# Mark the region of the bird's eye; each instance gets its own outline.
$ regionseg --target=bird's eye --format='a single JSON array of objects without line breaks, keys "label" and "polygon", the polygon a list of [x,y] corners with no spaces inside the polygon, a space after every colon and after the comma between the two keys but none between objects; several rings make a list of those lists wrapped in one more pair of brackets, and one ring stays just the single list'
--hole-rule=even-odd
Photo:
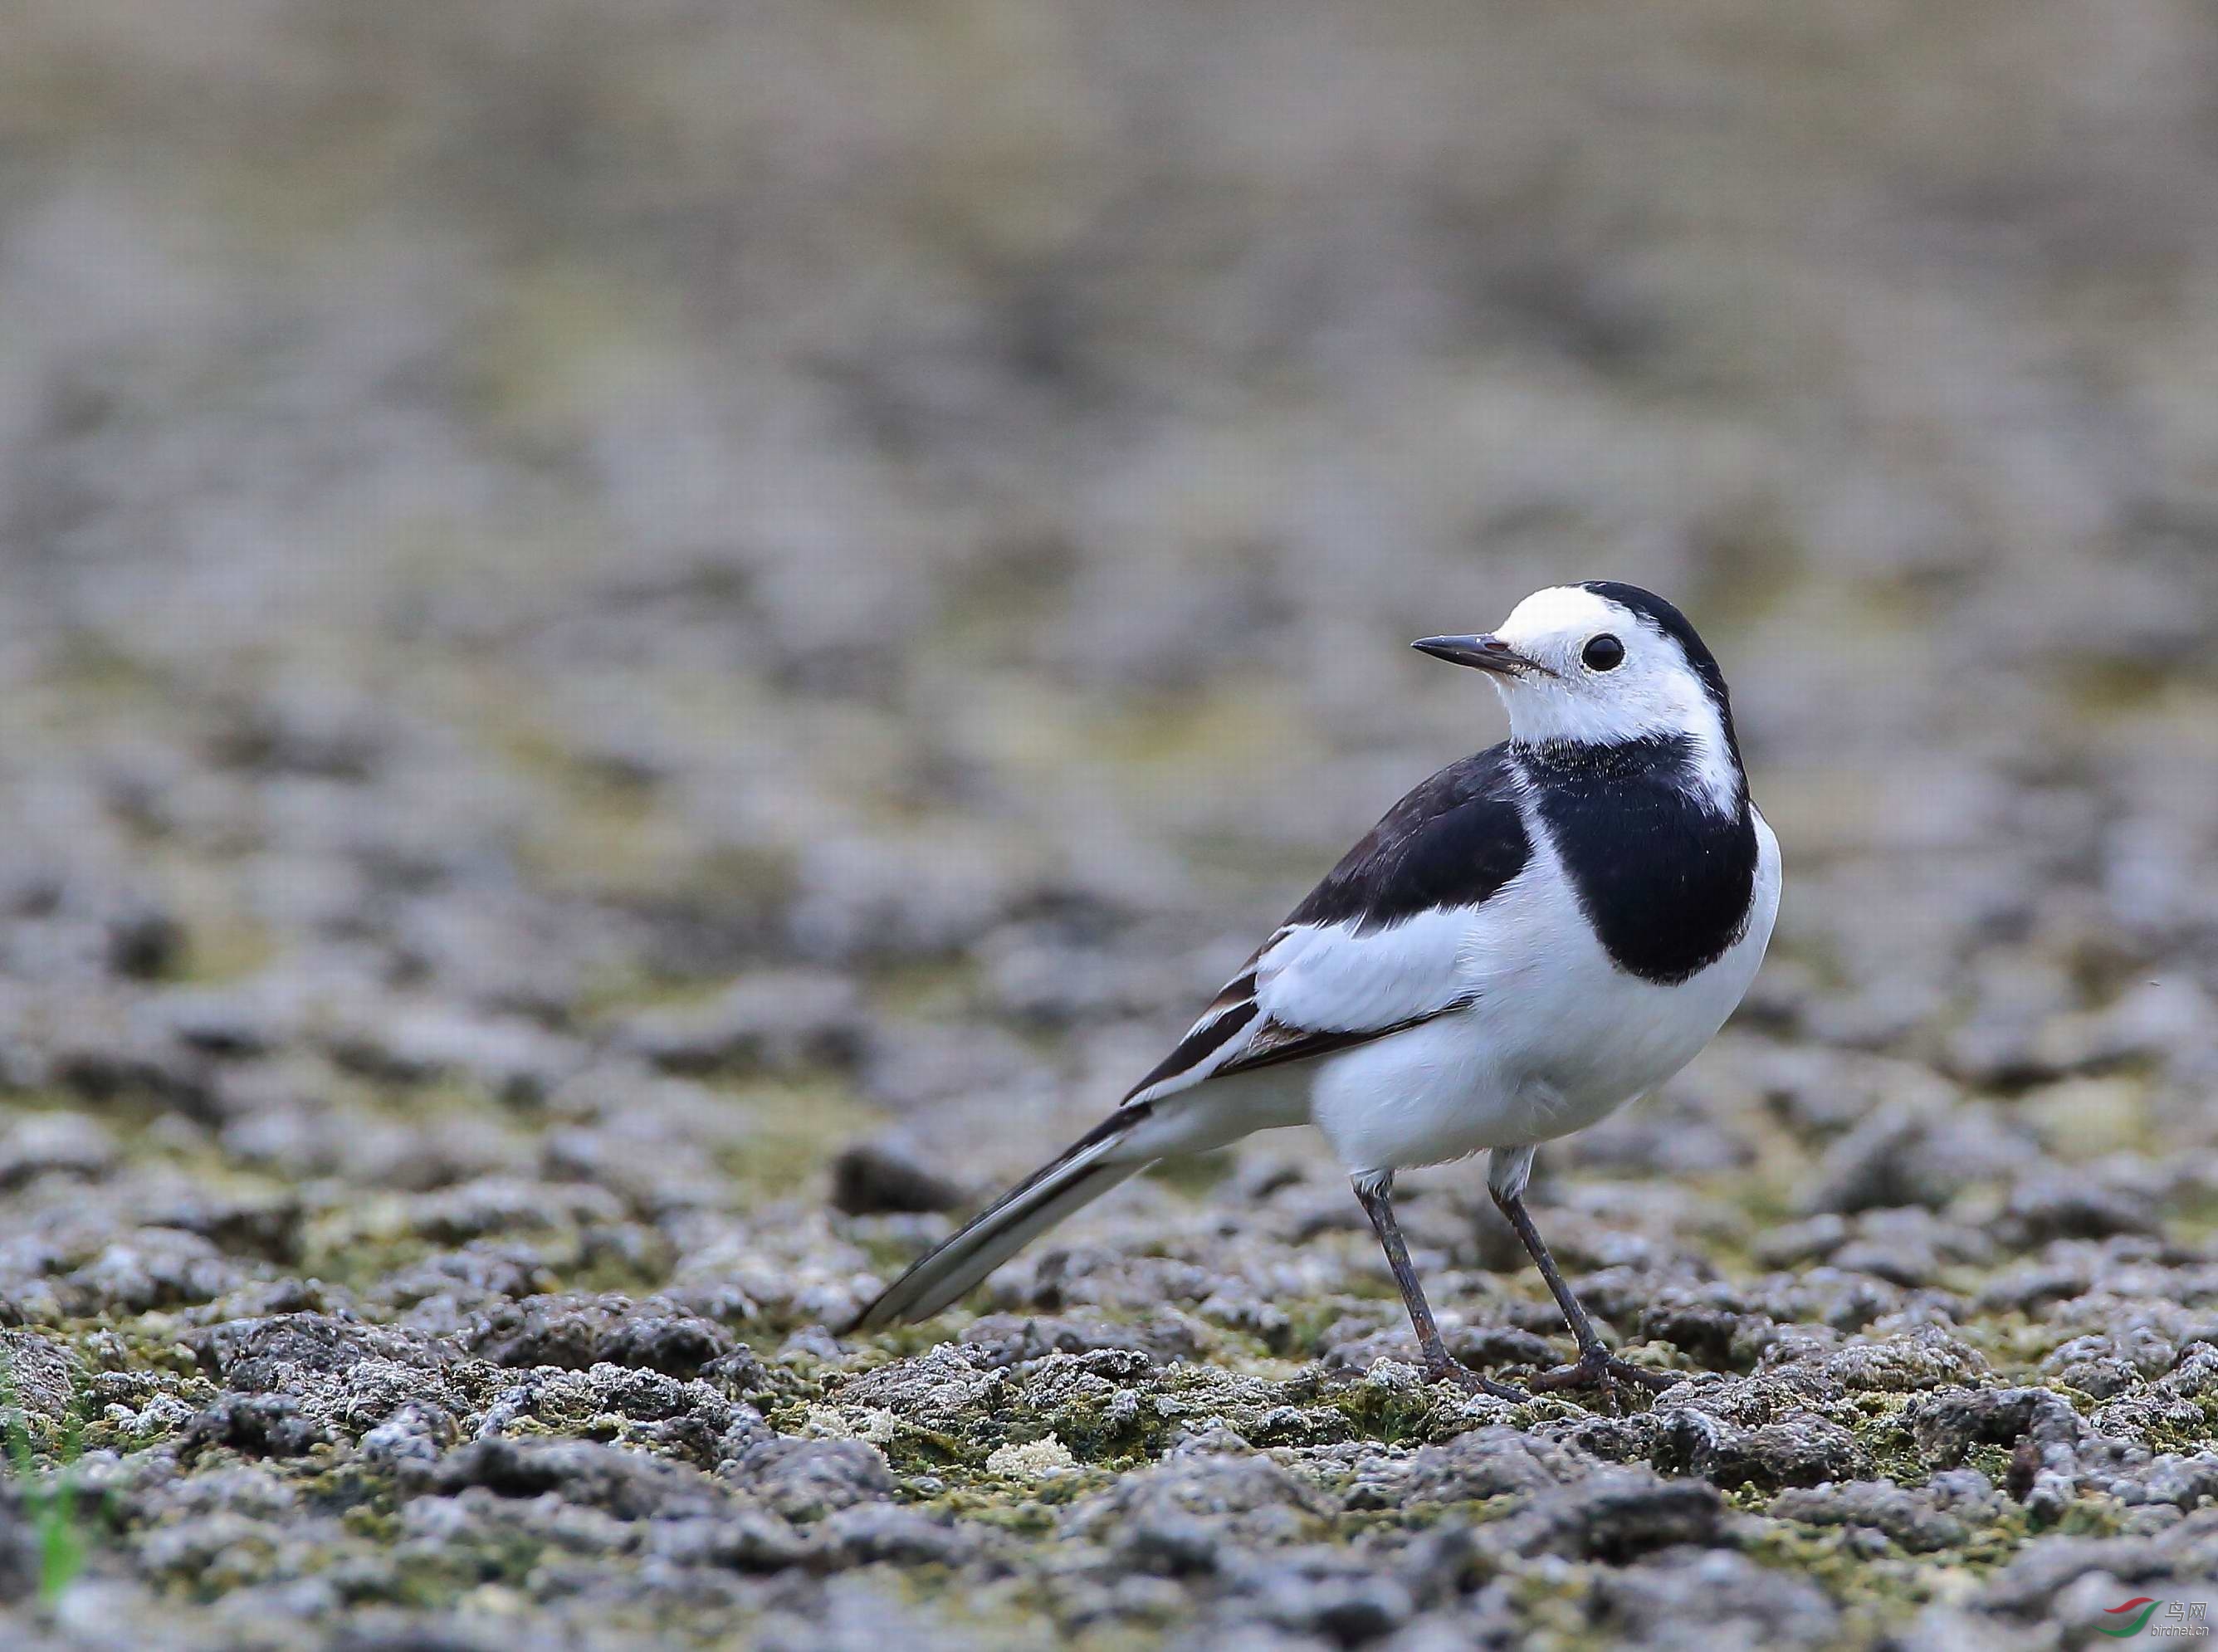
[{"label": "bird's eye", "polygon": [[1626,649],[1620,639],[1610,634],[1602,634],[1589,640],[1582,653],[1582,660],[1585,666],[1593,671],[1605,671],[1615,669],[1625,658]]}]

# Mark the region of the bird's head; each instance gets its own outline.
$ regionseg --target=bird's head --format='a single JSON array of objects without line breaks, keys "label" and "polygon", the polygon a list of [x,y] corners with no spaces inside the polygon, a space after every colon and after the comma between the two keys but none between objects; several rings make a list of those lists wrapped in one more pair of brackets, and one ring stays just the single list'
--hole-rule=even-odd
[{"label": "bird's head", "polygon": [[1513,743],[1529,747],[1616,746],[1645,739],[1680,737],[1688,740],[1695,769],[1720,794],[1744,787],[1726,687],[1715,659],[1678,608],[1646,591],[1614,582],[1594,581],[1541,590],[1522,600],[1495,633],[1422,639],[1412,645],[1425,653],[1489,673],[1506,704]]}]

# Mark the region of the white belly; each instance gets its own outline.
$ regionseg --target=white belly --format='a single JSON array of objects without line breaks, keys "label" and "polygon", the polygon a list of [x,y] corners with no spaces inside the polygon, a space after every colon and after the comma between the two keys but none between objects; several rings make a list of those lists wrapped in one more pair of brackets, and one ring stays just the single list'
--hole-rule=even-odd
[{"label": "white belly", "polygon": [[1704,1048],[1740,1001],[1762,962],[1776,913],[1782,871],[1776,838],[1757,815],[1758,856],[1750,919],[1744,934],[1721,958],[1684,983],[1657,986],[1616,968],[1578,915],[1575,894],[1553,850],[1539,842],[1527,869],[1476,913],[1463,952],[1472,1005],[1404,1031],[1323,1059],[1310,1067],[1310,1115],[1351,1172],[1386,1171],[1456,1159],[1485,1148],[1525,1146],[1554,1139],[1587,1127],[1669,1079]]}]

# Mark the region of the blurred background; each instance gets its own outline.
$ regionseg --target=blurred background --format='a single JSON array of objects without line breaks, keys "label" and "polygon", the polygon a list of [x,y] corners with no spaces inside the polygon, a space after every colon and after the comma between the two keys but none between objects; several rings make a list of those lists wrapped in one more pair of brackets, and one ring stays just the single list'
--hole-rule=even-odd
[{"label": "blurred background", "polygon": [[[2218,18],[2195,0],[1777,5],[952,0],[941,3],[11,0],[0,24],[0,1190],[52,1244],[10,1277],[20,1315],[70,1310],[68,1225],[105,1200],[201,1235],[195,1266],[311,1271],[394,1309],[594,1280],[650,1290],[791,1247],[748,1289],[798,1319],[835,1311],[870,1239],[880,1270],[1118,1096],[1332,858],[1410,783],[1504,732],[1484,685],[1409,653],[1411,636],[1489,626],[1537,585],[1608,576],[1673,597],[1719,653],[1790,877],[1773,962],[1738,1028],[1664,1097],[1543,1160],[1558,1177],[1709,1190],[1745,1216],[2017,1196],[2044,1166],[2123,1207],[2194,1222],[2217,1206],[2218,769]],[[206,1210],[218,1195],[290,1211],[289,1238],[246,1241]],[[1186,1193],[1155,1184],[1088,1219],[1140,1236]],[[522,1272],[406,1264],[510,1237]],[[407,1202],[490,1187],[468,1221]]]}]

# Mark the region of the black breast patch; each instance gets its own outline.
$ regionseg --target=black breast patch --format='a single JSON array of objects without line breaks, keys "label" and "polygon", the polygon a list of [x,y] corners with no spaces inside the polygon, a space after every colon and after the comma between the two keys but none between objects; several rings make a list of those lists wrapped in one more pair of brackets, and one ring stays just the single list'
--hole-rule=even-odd
[{"label": "black breast patch", "polygon": [[1520,752],[1545,824],[1560,855],[1584,912],[1615,966],[1645,981],[1664,985],[1684,981],[1715,962],[1745,933],[1750,910],[1758,850],[1753,816],[1744,797],[1733,815],[1719,815],[1688,789],[1692,751],[1685,738],[1674,736],[1607,747],[1555,747]]},{"label": "black breast patch", "polygon": [[1505,745],[1489,749],[1442,770],[1408,794],[1354,847],[1286,919],[1287,925],[1354,924],[1359,935],[1374,933],[1434,908],[1477,906],[1515,877],[1529,859],[1530,845],[1515,799],[1519,781]]}]

